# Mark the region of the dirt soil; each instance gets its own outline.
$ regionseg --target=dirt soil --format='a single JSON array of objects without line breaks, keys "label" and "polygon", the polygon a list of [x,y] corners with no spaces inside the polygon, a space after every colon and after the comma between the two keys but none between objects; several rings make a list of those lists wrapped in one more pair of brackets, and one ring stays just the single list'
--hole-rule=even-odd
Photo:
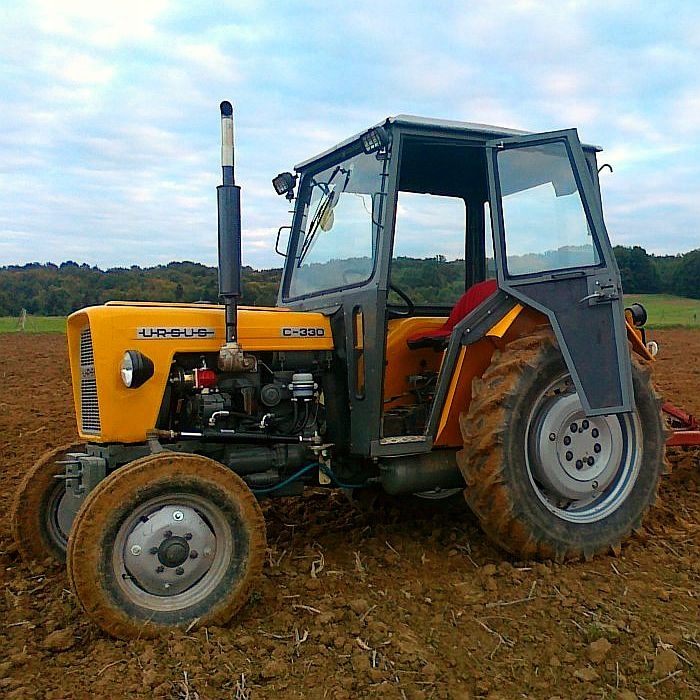
[{"label": "dirt soil", "polygon": [[[674,451],[672,473],[663,479],[658,506],[618,556],[601,556],[591,561],[564,565],[514,560],[490,544],[461,502],[436,507],[407,500],[382,502],[371,512],[357,508],[340,492],[309,491],[305,497],[265,503],[269,548],[265,573],[248,606],[230,626],[177,633],[158,641],[114,641],[81,616],[62,567],[47,562],[22,564],[12,539],[6,510],[21,476],[39,455],[75,436],[65,343],[63,335],[0,335],[0,427],[3,513],[0,528],[0,698],[153,698],[256,700],[266,698],[454,698],[700,698],[700,451]],[[662,347],[656,367],[657,383],[664,396],[700,416],[700,331],[671,330],[652,334]]]}]

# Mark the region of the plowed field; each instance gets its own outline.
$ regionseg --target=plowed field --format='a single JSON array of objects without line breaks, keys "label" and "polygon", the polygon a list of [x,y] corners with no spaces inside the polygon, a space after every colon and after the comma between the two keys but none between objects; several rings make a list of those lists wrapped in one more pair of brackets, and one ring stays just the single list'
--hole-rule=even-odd
[{"label": "plowed field", "polygon": [[[74,438],[74,423],[64,336],[7,334],[0,336],[0,455],[2,511],[0,525],[0,698],[156,698],[253,700],[273,698],[490,698],[700,698],[700,468],[698,450],[672,453],[673,472],[663,480],[657,507],[618,557],[602,556],[588,562],[564,565],[516,561],[489,544],[463,504],[436,507],[408,500],[380,502],[370,512],[350,503],[341,492],[310,491],[304,498],[265,503],[269,548],[264,575],[242,615],[227,628],[198,629],[155,641],[116,642],[82,617],[62,568],[48,562],[22,563],[13,544],[7,510],[22,475],[43,451]],[[664,397],[700,415],[700,332],[675,330],[654,333],[662,348],[655,379]]]}]

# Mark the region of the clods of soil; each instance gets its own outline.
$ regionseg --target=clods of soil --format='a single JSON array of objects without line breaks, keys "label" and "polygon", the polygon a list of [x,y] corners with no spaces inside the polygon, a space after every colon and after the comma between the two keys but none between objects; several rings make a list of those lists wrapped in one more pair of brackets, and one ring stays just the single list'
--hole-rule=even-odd
[{"label": "clods of soil", "polygon": [[[49,561],[23,564],[13,542],[6,509],[23,474],[43,452],[76,437],[64,336],[8,334],[0,336],[0,441],[1,495],[5,506],[0,521],[0,696],[7,699],[150,698],[253,700],[280,698],[396,698],[401,700],[543,698],[700,698],[700,451],[675,449],[669,456],[674,470],[663,479],[657,506],[620,553],[568,565],[514,560],[488,542],[462,501],[435,504],[378,498],[368,508],[349,501],[342,492],[311,490],[303,497],[265,503],[269,547],[264,574],[242,614],[227,627],[195,629],[156,640],[115,641],[84,618],[69,588],[63,567]],[[653,333],[661,348],[654,376],[663,396],[700,416],[700,332],[676,330]]]}]

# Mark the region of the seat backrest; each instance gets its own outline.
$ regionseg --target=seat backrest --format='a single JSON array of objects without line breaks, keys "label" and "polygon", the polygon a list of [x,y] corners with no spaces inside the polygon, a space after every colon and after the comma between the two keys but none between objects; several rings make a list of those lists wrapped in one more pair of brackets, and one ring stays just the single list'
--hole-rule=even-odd
[{"label": "seat backrest", "polygon": [[409,347],[413,349],[424,347],[432,347],[436,349],[443,349],[453,329],[460,321],[489,297],[497,291],[498,287],[496,279],[489,279],[471,286],[460,298],[453,308],[448,318],[440,328],[427,331],[421,331],[408,337],[406,341]]},{"label": "seat backrest", "polygon": [[457,323],[498,290],[497,280],[493,279],[488,279],[473,285],[462,295],[453,308],[447,320],[441,330],[451,332]]}]

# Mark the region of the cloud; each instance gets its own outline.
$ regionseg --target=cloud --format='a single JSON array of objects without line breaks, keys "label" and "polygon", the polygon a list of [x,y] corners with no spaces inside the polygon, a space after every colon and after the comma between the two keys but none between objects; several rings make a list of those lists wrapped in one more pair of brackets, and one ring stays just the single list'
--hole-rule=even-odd
[{"label": "cloud", "polygon": [[0,264],[24,263],[40,255],[56,262],[68,258],[108,267],[188,259],[213,263],[216,258],[215,188],[219,178],[219,101],[232,98],[236,110],[237,181],[243,186],[244,262],[262,268],[281,264],[273,250],[277,227],[289,223],[288,203],[272,193],[272,176],[393,114],[406,113],[487,123],[537,131],[578,126],[582,139],[605,146],[600,162],[611,161],[616,174],[602,177],[608,221],[617,238],[655,251],[697,248],[695,192],[700,184],[696,138],[700,117],[700,40],[694,30],[700,23],[700,9],[692,2],[677,2],[672,12],[665,6],[632,2],[510,2],[491,4],[446,0],[438,6],[415,2],[332,3],[303,0],[291,6],[239,0],[210,4],[168,0],[125,0],[107,5],[80,0],[32,0],[0,7],[0,88],[4,97],[0,136]]},{"label": "cloud", "polygon": [[156,32],[155,23],[163,14],[168,5],[167,0],[121,0],[115,3],[95,3],[90,0],[63,0],[59,3],[49,0],[37,0],[28,4],[34,11],[34,20],[38,29],[46,35],[80,43],[85,42],[97,47],[113,48],[117,46],[152,39]]}]

